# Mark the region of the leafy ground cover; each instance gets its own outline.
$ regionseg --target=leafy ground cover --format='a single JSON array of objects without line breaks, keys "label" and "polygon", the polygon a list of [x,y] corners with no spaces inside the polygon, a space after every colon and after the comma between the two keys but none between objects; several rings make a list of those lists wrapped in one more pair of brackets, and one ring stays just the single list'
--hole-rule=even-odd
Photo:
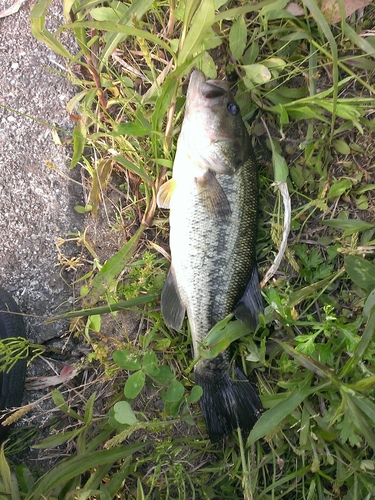
[{"label": "leafy ground cover", "polygon": [[[54,34],[46,29],[49,1],[41,0],[31,10],[32,33],[65,59],[70,77],[79,90],[67,109],[74,122],[72,168],[83,165],[89,190],[87,204],[76,209],[82,213],[101,214],[111,191],[119,194],[108,213],[107,233],[117,247],[111,256],[102,259],[87,233],[70,236],[82,247],[82,259],[65,255],[62,239],[60,263],[67,268],[81,268],[81,277],[74,283],[79,295],[75,311],[70,312],[72,333],[90,343],[91,352],[84,367],[96,371],[98,380],[77,394],[53,391],[54,404],[68,417],[69,424],[36,447],[47,448],[69,446],[70,454],[39,479],[22,466],[12,474],[3,454],[0,459],[2,490],[22,498],[236,499],[372,499],[375,495],[375,405],[373,396],[375,352],[374,335],[375,324],[374,121],[374,9],[371,5],[354,14],[351,2],[339,2],[336,10],[309,0],[288,4],[285,0],[235,3],[220,0],[101,2],[95,0],[63,2],[65,22]],[[261,187],[258,259],[262,277],[274,261],[282,240],[285,202],[278,187],[288,187],[291,199],[291,229],[286,253],[276,274],[263,287],[266,310],[255,336],[236,323],[224,321],[209,334],[201,355],[209,356],[232,340],[238,340],[234,350],[245,371],[258,386],[265,412],[249,436],[236,435],[216,446],[207,440],[198,401],[202,391],[193,382],[188,324],[181,333],[167,330],[160,315],[158,299],[168,265],[168,214],[156,209],[155,196],[159,185],[170,174],[183,110],[186,77],[194,66],[203,70],[208,77],[230,77],[259,158]],[[66,34],[74,35],[79,48],[74,55],[63,46]],[[133,314],[131,325],[122,322],[123,311]],[[122,334],[108,337],[111,321]],[[98,399],[106,401],[98,411]]]}]

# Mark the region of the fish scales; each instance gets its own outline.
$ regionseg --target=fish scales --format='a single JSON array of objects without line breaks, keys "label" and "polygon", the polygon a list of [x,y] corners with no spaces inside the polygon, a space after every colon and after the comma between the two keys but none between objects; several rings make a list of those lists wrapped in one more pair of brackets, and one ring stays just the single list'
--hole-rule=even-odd
[{"label": "fish scales", "polygon": [[[213,326],[219,321],[232,312],[242,296],[250,279],[255,260],[255,230],[251,231],[257,220],[257,183],[253,168],[249,162],[242,166],[234,176],[218,175],[217,179],[223,188],[232,210],[231,219],[222,221],[208,218],[205,208],[200,201],[195,181],[191,183],[189,191],[185,182],[180,183],[182,194],[176,185],[175,199],[179,206],[177,211],[171,202],[170,224],[172,228],[170,239],[170,246],[173,253],[173,268],[176,275],[182,301],[186,306],[193,339],[195,353],[197,353],[197,343],[202,341]],[[246,210],[239,211],[239,206],[245,204]],[[252,189],[244,189],[248,184]]]},{"label": "fish scales", "polygon": [[[229,314],[235,311],[237,317],[248,322],[254,329],[262,304],[256,268],[255,248],[258,210],[258,190],[257,171],[249,137],[227,83],[219,81],[207,81],[201,72],[195,71],[191,77],[184,120],[178,143],[172,179],[159,190],[158,204],[170,209],[170,243],[172,263],[162,294],[162,313],[167,324],[176,329],[180,328],[186,311],[190,326],[194,353],[198,358],[198,346],[213,326]],[[249,432],[259,416],[262,408],[256,392],[245,376],[238,368],[231,366],[229,352],[225,352],[210,360],[199,359],[195,367],[195,380],[203,389],[203,395],[200,401],[210,439],[217,442],[237,427]]]}]

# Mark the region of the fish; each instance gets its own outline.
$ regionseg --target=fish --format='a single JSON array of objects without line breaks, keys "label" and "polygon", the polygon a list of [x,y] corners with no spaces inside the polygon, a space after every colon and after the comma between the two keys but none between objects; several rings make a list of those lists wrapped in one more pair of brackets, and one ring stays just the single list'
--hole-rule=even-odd
[{"label": "fish", "polygon": [[210,441],[218,442],[239,427],[248,434],[262,413],[262,404],[256,391],[245,375],[232,361],[228,349],[212,359],[204,359],[199,357],[199,345],[213,327],[231,313],[254,330],[258,323],[258,315],[264,311],[259,282],[256,260],[259,191],[256,161],[250,138],[236,102],[227,81],[207,79],[203,72],[195,69],[191,74],[187,92],[185,111],[177,146],[171,179],[161,185],[157,195],[158,207],[170,210],[170,238],[171,265],[161,293],[161,310],[164,321],[171,329],[180,330],[186,314],[190,325],[194,357],[197,361],[194,367],[194,381],[204,389],[200,403]]}]

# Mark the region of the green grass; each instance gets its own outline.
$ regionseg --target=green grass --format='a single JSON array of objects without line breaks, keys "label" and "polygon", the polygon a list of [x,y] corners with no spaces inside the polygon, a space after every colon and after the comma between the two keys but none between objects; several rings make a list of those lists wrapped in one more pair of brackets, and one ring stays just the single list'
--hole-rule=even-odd
[{"label": "green grass", "polygon": [[[354,16],[331,26],[314,0],[299,1],[301,13],[297,18],[285,10],[286,1],[265,1],[254,4],[207,0],[110,2],[88,1],[64,1],[65,23],[53,34],[44,25],[50,3],[42,0],[32,8],[31,21],[34,35],[65,58],[70,77],[79,90],[67,107],[74,118],[72,169],[78,164],[85,168],[91,187],[88,205],[77,210],[99,213],[108,183],[116,179],[118,189],[124,192],[127,202],[117,208],[110,224],[114,235],[124,234],[117,252],[104,263],[83,233],[75,236],[92,263],[75,285],[79,295],[70,328],[93,346],[86,367],[99,373],[98,381],[111,380],[113,391],[106,401],[106,414],[97,415],[90,387],[82,393],[84,412],[56,390],[53,394],[55,403],[70,419],[70,428],[54,434],[38,446],[50,448],[69,442],[72,455],[36,481],[24,467],[17,470],[21,498],[234,499],[275,500],[372,499],[375,495],[375,405],[373,394],[375,379],[375,284],[374,161],[373,82],[375,66],[373,37],[360,35],[373,25],[374,9],[368,6],[361,21]],[[237,75],[236,95],[260,158],[261,210],[258,245],[259,273],[264,276],[274,260],[283,236],[284,206],[278,186],[288,186],[292,209],[287,251],[276,274],[262,288],[267,308],[254,338],[236,323],[222,324],[211,332],[202,350],[203,357],[237,339],[236,352],[246,372],[257,382],[265,412],[248,438],[236,435],[215,446],[208,441],[199,407],[200,388],[194,386],[188,325],[181,333],[170,332],[163,323],[157,301],[168,265],[164,250],[168,235],[167,214],[156,210],[155,196],[160,183],[170,174],[184,105],[182,82],[193,66],[202,69],[209,77]],[[109,316],[121,329],[121,309],[136,310],[142,325],[137,335],[125,334],[122,339],[105,339],[104,318]],[[80,50],[73,56],[61,41],[66,32],[74,35]],[[1,477],[4,492],[16,487],[6,467]],[[60,262],[73,267],[80,263],[67,257]],[[140,95],[134,87],[135,78],[143,90]]]}]

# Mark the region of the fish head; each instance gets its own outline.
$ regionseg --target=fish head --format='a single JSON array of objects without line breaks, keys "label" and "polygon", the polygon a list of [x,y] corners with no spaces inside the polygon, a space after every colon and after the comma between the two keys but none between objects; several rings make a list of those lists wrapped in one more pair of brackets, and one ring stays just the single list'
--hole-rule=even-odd
[{"label": "fish head", "polygon": [[204,169],[208,169],[216,173],[232,175],[251,155],[251,146],[249,137],[238,106],[235,101],[228,82],[219,80],[207,80],[204,74],[196,69],[191,75],[187,94],[185,115],[180,136],[189,157],[198,165]]}]

